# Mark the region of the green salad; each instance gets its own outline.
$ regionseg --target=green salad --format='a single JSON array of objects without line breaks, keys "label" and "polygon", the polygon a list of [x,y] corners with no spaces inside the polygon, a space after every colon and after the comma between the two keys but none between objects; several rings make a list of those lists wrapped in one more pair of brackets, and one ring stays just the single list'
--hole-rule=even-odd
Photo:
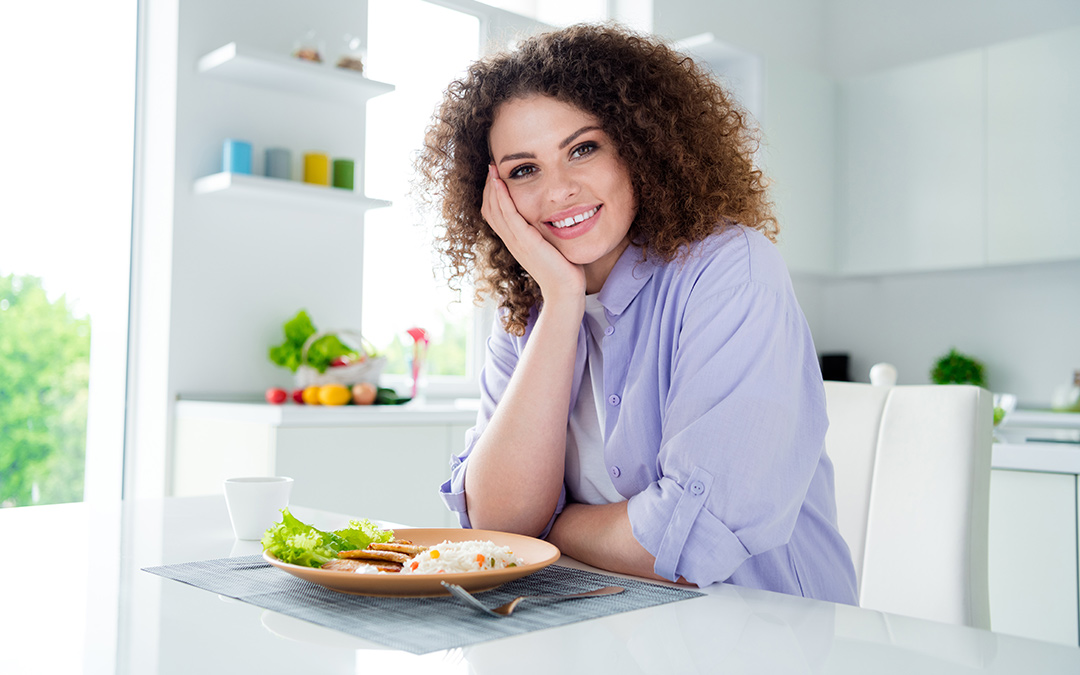
[{"label": "green salad", "polygon": [[372,543],[386,543],[393,537],[393,531],[380,529],[368,519],[350,520],[349,527],[331,532],[325,532],[299,520],[286,507],[282,512],[282,521],[267,529],[261,541],[264,550],[283,562],[309,567],[318,568],[331,560],[337,559],[339,551],[363,549]]}]

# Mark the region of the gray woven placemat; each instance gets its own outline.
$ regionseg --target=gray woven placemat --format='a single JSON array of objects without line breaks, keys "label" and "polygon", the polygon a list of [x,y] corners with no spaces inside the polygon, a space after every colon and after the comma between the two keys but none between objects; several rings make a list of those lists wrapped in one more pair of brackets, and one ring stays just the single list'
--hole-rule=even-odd
[{"label": "gray woven placemat", "polygon": [[293,576],[266,563],[260,555],[253,555],[144,568],[144,571],[355,636],[389,647],[419,654],[473,644],[699,596],[699,591],[658,585],[554,565],[533,574],[478,595],[488,606],[498,606],[520,595],[574,593],[610,585],[624,586],[625,593],[545,605],[543,601],[532,601],[507,618],[490,617],[450,597],[418,598],[385,598],[357,596],[335,592]]}]

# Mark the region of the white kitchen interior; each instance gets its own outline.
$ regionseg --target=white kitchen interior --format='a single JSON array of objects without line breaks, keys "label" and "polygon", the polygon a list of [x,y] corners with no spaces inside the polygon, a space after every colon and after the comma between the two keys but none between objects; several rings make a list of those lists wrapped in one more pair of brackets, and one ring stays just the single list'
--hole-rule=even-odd
[{"label": "white kitchen interior", "polygon": [[[1076,159],[1080,143],[1080,4],[1053,0],[864,2],[857,0],[663,0],[639,2],[606,2],[612,15],[680,42],[746,91],[764,134],[761,161],[774,182],[783,251],[820,352],[849,352],[853,379],[866,381],[871,364],[884,361],[897,365],[900,384],[927,384],[933,360],[955,347],[984,361],[991,390],[1016,394],[1021,410],[1047,408],[1053,388],[1069,381],[1080,364],[1080,174]],[[362,263],[366,256],[427,255],[425,251],[365,251],[365,217],[381,194],[364,195],[365,176],[380,169],[364,163],[366,138],[381,132],[367,123],[365,97],[394,95],[385,88],[356,93],[352,84],[330,84],[323,94],[299,93],[276,76],[268,87],[240,69],[199,67],[215,51],[235,44],[234,66],[250,54],[256,70],[289,53],[301,28],[372,35],[368,1],[168,0],[151,3],[141,20],[143,59],[135,217],[131,403],[127,495],[146,496],[216,494],[226,474],[276,473],[295,477],[295,503],[417,525],[453,525],[435,491],[474,414],[460,394],[398,409],[308,409],[254,402],[283,376],[266,358],[266,347],[280,340],[281,323],[303,306],[323,325],[363,330]],[[994,466],[991,501],[991,611],[994,630],[1076,645],[1080,639],[1077,446],[1054,448],[1048,463],[1036,465],[1021,443]],[[280,199],[274,194],[232,187],[199,190],[198,181],[219,171],[221,141],[249,137],[257,147],[325,148],[356,159],[356,203]],[[471,0],[436,0],[439,7],[476,14],[489,38],[529,22]],[[418,44],[402,36],[401,47],[439,56],[439,44]],[[364,478],[371,474],[391,477],[390,490]]]}]

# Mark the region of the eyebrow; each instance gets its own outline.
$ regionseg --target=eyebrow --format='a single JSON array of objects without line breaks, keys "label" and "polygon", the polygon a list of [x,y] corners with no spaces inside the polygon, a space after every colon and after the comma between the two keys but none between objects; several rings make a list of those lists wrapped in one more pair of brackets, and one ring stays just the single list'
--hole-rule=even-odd
[{"label": "eyebrow", "polygon": [[[595,125],[588,125],[579,129],[571,134],[560,143],[558,147],[560,150],[564,149],[569,145],[577,138],[581,135],[587,132],[600,129],[600,127]],[[509,161],[523,159],[535,159],[535,154],[528,152],[519,152],[506,155],[499,160],[499,164]]]}]

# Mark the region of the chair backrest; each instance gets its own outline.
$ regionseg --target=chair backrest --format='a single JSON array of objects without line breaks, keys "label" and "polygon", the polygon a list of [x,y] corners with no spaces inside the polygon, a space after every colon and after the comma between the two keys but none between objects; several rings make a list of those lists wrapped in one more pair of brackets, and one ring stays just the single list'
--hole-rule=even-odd
[{"label": "chair backrest", "polygon": [[978,387],[961,385],[885,386],[839,382],[825,382],[829,425],[825,446],[834,465],[839,529],[851,549],[862,607],[960,625],[990,628],[987,564],[990,461],[992,442],[992,406],[990,393]]}]

